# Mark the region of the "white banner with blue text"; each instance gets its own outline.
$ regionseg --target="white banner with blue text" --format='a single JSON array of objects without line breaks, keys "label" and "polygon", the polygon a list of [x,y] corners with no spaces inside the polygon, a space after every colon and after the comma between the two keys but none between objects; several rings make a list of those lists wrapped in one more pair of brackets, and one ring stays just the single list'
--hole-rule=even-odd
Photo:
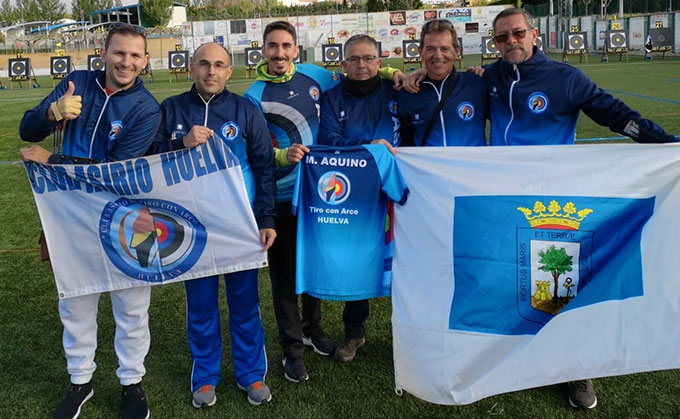
[{"label": "white banner with blue text", "polygon": [[205,144],[194,148],[123,161],[92,165],[43,165],[29,162],[25,165],[46,238],[59,296],[63,298],[140,286],[155,285],[262,267],[266,265],[266,253],[262,251],[257,225],[250,205],[238,159],[224,143],[212,139]]},{"label": "white banner with blue text", "polygon": [[601,145],[398,149],[398,165],[411,191],[407,204],[395,207],[395,229],[392,296],[395,387],[431,402],[442,404],[467,404],[497,394],[569,381],[680,367],[680,246],[677,233],[680,229],[680,145]]}]

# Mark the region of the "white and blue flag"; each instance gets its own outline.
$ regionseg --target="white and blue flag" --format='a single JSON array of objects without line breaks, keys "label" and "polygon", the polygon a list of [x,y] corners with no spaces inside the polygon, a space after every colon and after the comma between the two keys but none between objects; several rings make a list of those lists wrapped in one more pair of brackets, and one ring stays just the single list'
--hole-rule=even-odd
[{"label": "white and blue flag", "polygon": [[676,145],[587,145],[399,150],[397,161],[410,190],[409,202],[395,209],[395,250],[393,268],[393,330],[396,386],[426,400],[442,404],[468,404],[491,395],[568,381],[680,367],[680,343],[680,264],[676,263],[680,248],[676,232],[680,230],[680,147]]},{"label": "white and blue flag", "polygon": [[205,144],[194,148],[123,161],[90,165],[43,165],[29,162],[25,165],[45,234],[60,298],[140,286],[162,284],[266,266],[266,253],[262,252],[257,225],[248,199],[239,160],[221,139],[212,138]]}]

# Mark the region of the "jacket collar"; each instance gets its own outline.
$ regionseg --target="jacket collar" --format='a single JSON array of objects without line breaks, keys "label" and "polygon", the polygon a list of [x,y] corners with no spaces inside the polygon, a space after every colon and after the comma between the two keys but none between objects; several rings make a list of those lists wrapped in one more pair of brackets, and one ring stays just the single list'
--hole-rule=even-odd
[{"label": "jacket collar", "polygon": [[[516,65],[516,66],[519,71],[521,76],[527,74],[537,67],[543,64],[549,60],[547,56],[543,53],[534,45],[532,56],[527,60],[521,63]],[[515,65],[507,63],[504,59],[503,62],[503,70],[513,75],[515,74]]]},{"label": "jacket collar", "polygon": [[203,105],[207,103],[213,104],[217,104],[225,100],[232,93],[226,89],[226,86],[222,92],[212,96],[209,100],[204,100],[197,90],[194,83],[191,88],[190,93],[191,100]]},{"label": "jacket collar", "polygon": [[[141,78],[137,76],[134,85],[127,89],[123,89],[113,92],[117,95],[125,95],[143,88],[143,82]],[[98,71],[102,74],[97,74],[96,79],[98,84],[103,92],[106,93],[106,75],[105,71]]]}]

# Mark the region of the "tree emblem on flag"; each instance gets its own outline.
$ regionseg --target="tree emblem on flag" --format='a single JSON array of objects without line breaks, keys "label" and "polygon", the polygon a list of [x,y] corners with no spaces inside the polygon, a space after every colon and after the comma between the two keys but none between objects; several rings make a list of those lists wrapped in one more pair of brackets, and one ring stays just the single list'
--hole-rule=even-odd
[{"label": "tree emblem on flag", "polygon": [[586,283],[591,271],[592,231],[580,231],[581,223],[594,211],[590,208],[578,209],[572,201],[568,201],[562,206],[555,200],[551,200],[547,206],[541,201],[535,201],[533,208],[520,207],[516,209],[523,213],[531,228],[520,228],[518,232],[519,274],[519,284],[518,303],[520,314],[528,320],[544,322],[561,311],[579,292],[579,286]]},{"label": "tree emblem on flag", "polygon": [[[558,249],[554,244],[545,249],[538,252],[539,262],[538,270],[549,273],[553,279],[552,296],[546,297],[545,290],[549,295],[550,281],[541,281],[537,279],[536,283],[537,290],[532,297],[531,306],[537,309],[548,312],[552,314],[556,314],[576,295],[570,290],[573,286],[571,277],[569,282],[570,286],[566,288],[568,292],[565,297],[558,296],[559,284],[559,276],[573,271],[573,256],[568,254],[563,246]],[[540,287],[539,283],[544,283]]]}]

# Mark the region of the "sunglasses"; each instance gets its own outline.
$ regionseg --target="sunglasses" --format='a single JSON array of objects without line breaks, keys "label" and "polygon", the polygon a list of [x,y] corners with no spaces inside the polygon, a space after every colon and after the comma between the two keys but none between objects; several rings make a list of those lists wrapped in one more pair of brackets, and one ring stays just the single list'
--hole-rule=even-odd
[{"label": "sunglasses", "polygon": [[136,32],[142,35],[146,35],[146,30],[143,26],[130,24],[131,23],[121,22],[117,22],[111,25],[111,30],[119,30],[125,28],[131,28]]},{"label": "sunglasses", "polygon": [[367,55],[365,56],[351,56],[346,59],[346,61],[355,64],[362,60],[367,64],[371,64],[375,62],[376,61],[378,57],[377,57],[373,55]]},{"label": "sunglasses", "polygon": [[515,30],[510,33],[505,33],[496,35],[493,38],[495,42],[500,44],[502,43],[506,43],[509,39],[510,34],[516,39],[524,39],[526,36],[528,30],[526,29],[522,29],[520,30]]}]

